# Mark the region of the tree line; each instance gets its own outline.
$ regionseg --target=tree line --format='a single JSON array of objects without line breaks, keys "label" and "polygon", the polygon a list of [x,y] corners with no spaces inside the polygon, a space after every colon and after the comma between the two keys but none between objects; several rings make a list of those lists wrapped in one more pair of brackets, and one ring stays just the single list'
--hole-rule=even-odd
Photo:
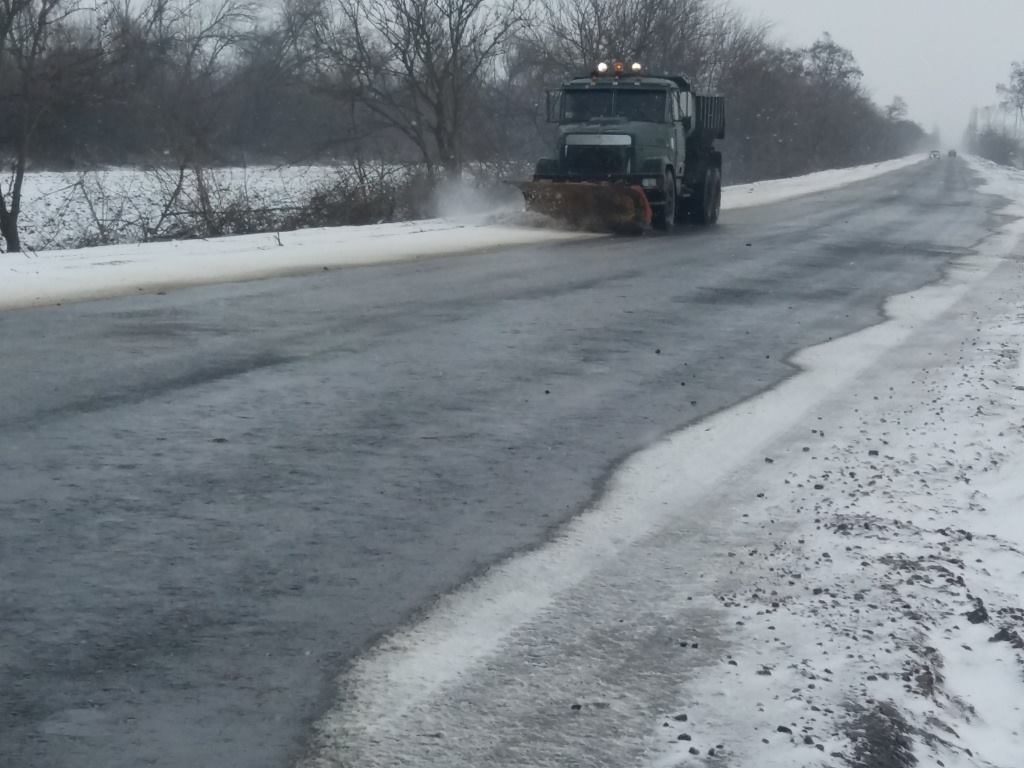
[{"label": "tree line", "polygon": [[1012,62],[1010,69],[1010,75],[1007,82],[996,86],[996,92],[999,97],[999,103],[981,109],[975,108],[971,110],[964,138],[964,144],[967,151],[1004,165],[1020,165],[1024,155],[1022,151],[1022,136],[1024,132],[1024,62]]},{"label": "tree line", "polygon": [[726,180],[733,183],[897,157],[919,147],[925,133],[908,119],[901,99],[883,109],[866,94],[854,54],[826,35],[806,48],[786,48],[772,41],[769,30],[720,0],[283,0],[274,8],[249,0],[7,0],[0,0],[0,151],[12,173],[0,196],[0,229],[10,250],[17,250],[17,220],[24,173],[31,168],[80,168],[103,164],[134,164],[176,171],[178,191],[205,168],[254,162],[291,163],[346,161],[401,163],[416,167],[427,185],[462,173],[467,166],[523,176],[532,161],[549,151],[554,132],[545,121],[545,91],[611,55],[642,62],[650,72],[687,73],[703,88],[728,98],[728,136],[724,145]]}]

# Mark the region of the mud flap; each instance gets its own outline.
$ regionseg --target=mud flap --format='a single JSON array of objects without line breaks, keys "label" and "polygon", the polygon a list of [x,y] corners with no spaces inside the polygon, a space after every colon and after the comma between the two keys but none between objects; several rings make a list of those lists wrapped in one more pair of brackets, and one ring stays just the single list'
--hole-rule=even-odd
[{"label": "mud flap", "polygon": [[637,232],[650,226],[652,218],[651,207],[641,187],[622,184],[591,182],[540,182],[512,182],[523,194],[527,209],[567,223],[572,227],[592,231]]}]

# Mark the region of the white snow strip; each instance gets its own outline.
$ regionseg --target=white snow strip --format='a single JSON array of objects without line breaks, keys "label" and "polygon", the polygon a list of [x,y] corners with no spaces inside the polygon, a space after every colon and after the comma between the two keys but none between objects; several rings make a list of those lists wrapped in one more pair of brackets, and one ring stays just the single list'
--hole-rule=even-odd
[{"label": "white snow strip", "polygon": [[516,246],[584,238],[593,235],[527,227],[469,225],[438,219],[394,224],[299,230],[291,232],[143,244],[107,246],[63,251],[0,255],[0,309],[47,305],[70,301],[142,293],[181,287],[302,274],[332,268],[369,265]]},{"label": "white snow strip", "polygon": [[799,177],[755,182],[749,184],[729,186],[723,189],[722,209],[730,210],[763,205],[835,189],[917,164],[927,159],[927,155],[921,154],[883,162],[849,168],[822,171]]},{"label": "white snow strip", "polygon": [[[960,261],[943,282],[889,300],[887,322],[796,355],[801,372],[776,388],[637,453],[616,473],[602,499],[545,547],[492,568],[483,578],[440,600],[424,621],[387,639],[356,663],[340,682],[339,703],[319,723],[317,749],[307,766],[552,766],[572,764],[695,766],[722,756],[730,766],[846,765],[888,721],[872,708],[889,699],[918,732],[937,735],[925,748],[907,734],[907,750],[930,750],[923,764],[1015,767],[1005,756],[1024,754],[1024,740],[1012,726],[1024,689],[1019,678],[997,684],[988,703],[984,683],[1015,669],[1007,644],[971,656],[969,667],[940,638],[977,646],[982,638],[957,636],[965,595],[944,552],[972,553],[950,529],[970,525],[971,480],[991,462],[1015,469],[1024,458],[1024,431],[1010,406],[1016,396],[990,359],[1002,349],[1015,374],[1023,328],[1000,314],[1024,297],[1022,275],[1006,272],[1024,229],[1019,220],[978,246],[976,255]],[[1007,605],[1024,564],[1005,543],[984,543],[993,575],[973,586],[995,605]],[[997,494],[1015,504],[1024,492],[1024,475],[1001,475]],[[978,420],[979,381],[993,388],[993,418]],[[990,500],[987,514],[1020,516],[1019,506],[998,511]],[[927,677],[946,663],[947,682]]]},{"label": "white snow strip", "polygon": [[[304,230],[282,233],[89,248],[0,255],[0,309],[50,305],[72,301],[167,290],[173,288],[308,273],[322,269],[377,264],[435,256],[585,238],[595,235],[515,225],[521,214],[508,210],[466,219],[437,219],[391,224]],[[828,190],[920,163],[922,155],[892,161],[724,189],[723,208],[732,209],[772,203]],[[110,171],[106,186],[122,183],[132,192],[131,177]],[[62,188],[54,174],[44,175],[48,187]],[[63,203],[58,221],[73,218]],[[76,189],[73,179],[65,187]]]}]

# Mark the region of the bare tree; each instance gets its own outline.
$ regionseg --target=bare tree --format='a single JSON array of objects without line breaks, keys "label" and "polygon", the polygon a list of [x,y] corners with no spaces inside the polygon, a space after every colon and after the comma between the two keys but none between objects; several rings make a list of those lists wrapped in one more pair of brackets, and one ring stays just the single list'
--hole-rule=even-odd
[{"label": "bare tree", "polygon": [[893,121],[901,121],[906,119],[909,109],[907,102],[901,96],[897,95],[889,105],[885,109],[885,113],[888,120]]},{"label": "bare tree", "polygon": [[846,89],[858,87],[863,74],[852,52],[835,41],[829,33],[825,32],[806,52],[806,60],[805,65],[808,76],[815,82],[826,87],[837,89]]},{"label": "bare tree", "polygon": [[1012,62],[1010,77],[1008,84],[1001,84],[997,86],[997,91],[1001,98],[1001,105],[1006,109],[1013,112],[1015,117],[1015,137],[1019,138],[1021,125],[1024,120],[1024,62]]},{"label": "bare tree", "polygon": [[312,31],[319,56],[315,63],[319,75],[338,92],[352,98],[388,126],[402,134],[415,148],[431,173],[439,165],[452,177],[460,174],[463,162],[462,141],[467,130],[468,102],[502,54],[506,46],[529,19],[530,0],[325,0],[313,16]]},{"label": "bare tree", "polygon": [[127,0],[114,1],[106,7],[111,58],[120,64],[116,71],[126,73],[126,95],[137,112],[145,114],[151,136],[161,143],[152,165],[164,194],[160,216],[145,225],[148,237],[158,237],[167,223],[183,209],[204,223],[205,234],[218,234],[220,228],[206,168],[218,155],[216,135],[226,129],[222,119],[231,82],[229,75],[235,56],[252,31],[257,7],[248,0],[148,0],[140,6]]},{"label": "bare tree", "polygon": [[767,46],[768,27],[763,23],[750,22],[738,11],[727,5],[720,5],[709,9],[702,34],[691,44],[699,58],[699,67],[694,70],[699,84],[710,91],[720,91],[728,80],[730,73],[748,62],[760,61]]},{"label": "bare tree", "polygon": [[0,231],[9,252],[19,252],[22,246],[19,229],[23,186],[32,138],[48,106],[46,87],[65,73],[49,66],[45,58],[51,42],[68,18],[80,9],[76,0],[0,0],[0,77],[14,86],[12,92],[5,95],[5,102],[15,116],[8,141],[12,149],[11,176],[6,189],[0,189]]},{"label": "bare tree", "polygon": [[706,0],[543,0],[543,23],[537,31],[547,44],[563,75],[588,70],[599,60],[612,57],[642,62],[649,69],[668,73],[684,71],[695,72],[703,68],[712,30],[720,17],[716,9]]}]

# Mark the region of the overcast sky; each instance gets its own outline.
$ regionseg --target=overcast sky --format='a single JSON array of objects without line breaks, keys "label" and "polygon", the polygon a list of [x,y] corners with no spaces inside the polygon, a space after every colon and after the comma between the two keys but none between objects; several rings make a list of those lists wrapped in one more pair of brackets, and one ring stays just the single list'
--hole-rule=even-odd
[{"label": "overcast sky", "polygon": [[945,144],[959,143],[971,107],[997,103],[996,84],[1007,81],[1012,60],[1024,60],[1024,0],[731,0],[734,6],[750,12],[751,17],[773,22],[774,37],[793,47],[808,45],[824,31],[830,32],[838,43],[852,50],[865,75],[864,83],[877,101],[886,105],[897,93],[909,102],[911,116],[928,130],[934,125],[940,126]]}]

